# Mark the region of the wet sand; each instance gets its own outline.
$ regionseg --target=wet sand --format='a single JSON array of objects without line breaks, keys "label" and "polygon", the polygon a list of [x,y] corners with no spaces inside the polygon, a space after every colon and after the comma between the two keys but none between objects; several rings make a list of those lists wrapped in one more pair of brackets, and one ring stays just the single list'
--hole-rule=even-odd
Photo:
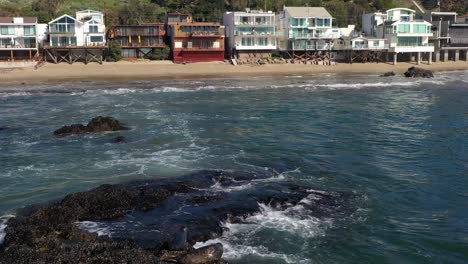
[{"label": "wet sand", "polygon": [[[213,79],[259,77],[279,77],[296,75],[307,76],[323,73],[364,74],[379,75],[393,70],[396,74],[403,74],[409,67],[417,65],[410,63],[401,63],[394,65],[383,63],[356,63],[352,64],[340,63],[334,66],[289,64],[283,64],[252,66],[243,65],[235,66],[223,63],[197,63],[184,65],[167,62],[120,62],[116,63],[92,64],[85,65],[78,63],[73,65],[65,64],[46,64],[35,71],[34,67],[0,70],[0,84],[13,84],[49,83],[83,81],[103,81],[120,82],[142,80],[200,79]],[[437,72],[446,71],[468,70],[468,62],[459,61],[457,62],[441,62],[430,65],[422,64],[419,67]]]}]

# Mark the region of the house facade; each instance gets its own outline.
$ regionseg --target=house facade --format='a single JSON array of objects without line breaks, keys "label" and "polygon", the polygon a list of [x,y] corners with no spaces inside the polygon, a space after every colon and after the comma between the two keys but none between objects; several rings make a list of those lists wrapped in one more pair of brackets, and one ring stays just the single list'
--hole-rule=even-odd
[{"label": "house facade", "polygon": [[226,47],[226,51],[229,58],[237,57],[237,58],[249,56],[264,57],[270,57],[273,51],[277,49],[276,41],[275,18],[275,14],[270,11],[266,12],[254,10],[247,10],[244,12],[226,12],[223,17],[223,23],[225,27]]},{"label": "house facade", "polygon": [[431,28],[431,23],[421,19],[415,19],[415,11],[407,8],[395,8],[386,11],[386,13],[365,14],[362,18],[363,30],[366,35],[379,38],[385,38],[389,45],[389,52],[393,53],[394,57],[394,63],[396,63],[399,54],[407,54],[411,58],[415,53],[417,63],[421,62],[421,57],[422,53],[428,54],[429,62],[432,60],[432,54],[434,51],[434,46],[428,41],[433,35]]},{"label": "house facade", "polygon": [[122,50],[122,58],[144,58],[148,56],[156,49],[160,49],[165,47],[164,39],[165,35],[164,23],[150,23],[152,24],[128,25],[123,25],[115,26],[108,31],[108,37],[109,41],[113,40],[118,42]]},{"label": "house facade", "polygon": [[277,15],[277,29],[278,41],[280,50],[287,51],[324,51],[332,49],[332,40],[340,37],[340,29],[332,27],[333,19],[326,9],[322,7],[284,7],[283,11]]},{"label": "house facade", "polygon": [[47,40],[46,46],[53,47],[73,47],[96,46],[105,46],[106,44],[105,34],[106,28],[104,22],[104,16],[102,12],[90,10],[84,10],[76,12],[76,18],[67,15],[63,15],[53,20],[48,23]]},{"label": "house facade", "polygon": [[224,54],[225,50],[224,41],[224,28],[219,23],[209,22],[193,22],[191,16],[171,14],[166,18],[167,36],[170,40],[172,57],[174,63],[199,62],[224,61]]},{"label": "house facade", "polygon": [[37,17],[0,17],[0,60],[14,61],[15,60],[34,60],[38,55],[40,36],[44,34],[44,26],[37,23]]}]

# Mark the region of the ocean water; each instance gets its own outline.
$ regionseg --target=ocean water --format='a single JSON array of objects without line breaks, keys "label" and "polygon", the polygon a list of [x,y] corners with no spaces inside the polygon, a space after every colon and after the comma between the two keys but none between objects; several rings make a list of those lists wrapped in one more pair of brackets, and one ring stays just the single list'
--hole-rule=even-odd
[{"label": "ocean water", "polygon": [[[381,78],[377,76],[324,74],[313,77],[291,76],[280,78],[260,78],[195,81],[162,81],[119,83],[72,83],[41,85],[1,86],[0,94],[0,244],[9,217],[14,217],[16,208],[61,198],[70,193],[89,189],[105,183],[119,183],[142,179],[171,178],[202,170],[220,170],[267,171],[278,181],[289,181],[310,186],[322,192],[346,192],[355,195],[351,205],[357,209],[350,217],[322,219],[301,216],[301,206],[280,210],[267,204],[260,204],[261,212],[248,217],[245,224],[222,223],[226,230],[222,237],[211,241],[200,241],[196,247],[220,241],[225,247],[224,257],[233,263],[468,263],[468,72],[437,73],[434,79]],[[53,131],[64,125],[87,122],[96,115],[112,115],[133,129],[121,132],[59,138],[53,136]],[[104,235],[111,235],[112,229],[100,223],[81,222],[82,228]],[[210,186],[214,191],[235,192],[256,183],[252,182],[229,190],[218,185]],[[128,137],[128,144],[111,144],[109,140],[120,135]]]}]

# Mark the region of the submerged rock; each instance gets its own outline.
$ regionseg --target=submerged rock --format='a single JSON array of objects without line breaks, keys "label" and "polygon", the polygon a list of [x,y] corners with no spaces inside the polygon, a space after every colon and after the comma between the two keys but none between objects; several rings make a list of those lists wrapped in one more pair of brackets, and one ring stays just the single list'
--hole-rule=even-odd
[{"label": "submerged rock", "polygon": [[387,72],[380,76],[383,77],[388,77],[395,76],[396,75],[394,71],[390,71],[392,72]]},{"label": "submerged rock", "polygon": [[221,259],[223,252],[223,246],[220,242],[215,244],[199,248],[187,253],[187,254],[179,259],[179,263],[184,264],[197,264],[212,263],[216,263],[221,260]]},{"label": "submerged rock", "polygon": [[76,135],[88,133],[96,133],[110,131],[116,131],[129,129],[122,125],[118,120],[111,117],[105,117],[99,116],[94,118],[85,126],[81,124],[75,124],[68,126],[64,126],[61,128],[54,131],[54,135],[64,136],[69,135]]},{"label": "submerged rock", "polygon": [[[294,212],[286,209],[299,205],[301,217],[325,218],[342,217],[352,214],[355,210],[347,205],[349,194],[332,193],[317,191],[286,181],[268,180],[275,179],[276,175],[244,172],[218,171],[201,171],[184,176],[168,179],[139,181],[114,185],[103,185],[88,191],[71,194],[61,200],[46,205],[32,206],[18,212],[16,217],[8,220],[4,248],[0,250],[0,263],[50,263],[68,261],[72,258],[75,263],[157,263],[164,261],[183,263],[222,263],[223,248],[220,243],[197,249],[191,249],[195,243],[220,237],[225,230],[221,222],[243,223],[248,216],[259,213],[262,205],[267,205],[289,214]],[[91,228],[87,228],[79,223],[90,223]],[[101,231],[104,227],[106,232]]]},{"label": "submerged rock", "polygon": [[423,68],[411,67],[403,74],[407,77],[420,78],[433,78],[434,76],[432,72],[433,71],[422,69]]},{"label": "submerged rock", "polygon": [[119,144],[126,143],[128,142],[127,138],[123,136],[118,136],[114,138],[111,141],[111,143],[115,143]]}]

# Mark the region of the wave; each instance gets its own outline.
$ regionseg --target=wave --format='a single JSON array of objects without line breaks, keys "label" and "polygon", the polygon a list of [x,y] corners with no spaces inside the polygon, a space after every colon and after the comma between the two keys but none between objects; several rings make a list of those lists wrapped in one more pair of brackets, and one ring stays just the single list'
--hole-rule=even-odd
[{"label": "wave", "polygon": [[91,221],[78,221],[80,222],[75,222],[75,223],[80,230],[88,232],[97,234],[99,236],[103,236],[112,237],[112,232],[111,232],[109,227],[102,223],[95,222]]},{"label": "wave", "polygon": [[280,259],[288,263],[308,263],[308,260],[296,255],[290,255],[276,252],[272,252],[266,247],[255,242],[255,237],[266,230],[273,230],[306,239],[325,235],[325,231],[332,226],[333,221],[330,219],[319,219],[310,215],[304,205],[312,202],[309,200],[320,199],[312,193],[308,196],[300,201],[299,204],[284,209],[276,208],[266,204],[258,203],[260,211],[243,219],[241,223],[236,223],[226,222],[221,224],[225,231],[221,237],[203,242],[197,242],[193,248],[198,248],[217,243],[223,244],[224,250],[223,257],[227,259],[241,259],[247,257],[255,257]]},{"label": "wave", "polygon": [[4,241],[6,234],[5,230],[7,226],[6,224],[9,219],[14,217],[14,215],[5,215],[0,217],[0,245],[2,245]]}]

